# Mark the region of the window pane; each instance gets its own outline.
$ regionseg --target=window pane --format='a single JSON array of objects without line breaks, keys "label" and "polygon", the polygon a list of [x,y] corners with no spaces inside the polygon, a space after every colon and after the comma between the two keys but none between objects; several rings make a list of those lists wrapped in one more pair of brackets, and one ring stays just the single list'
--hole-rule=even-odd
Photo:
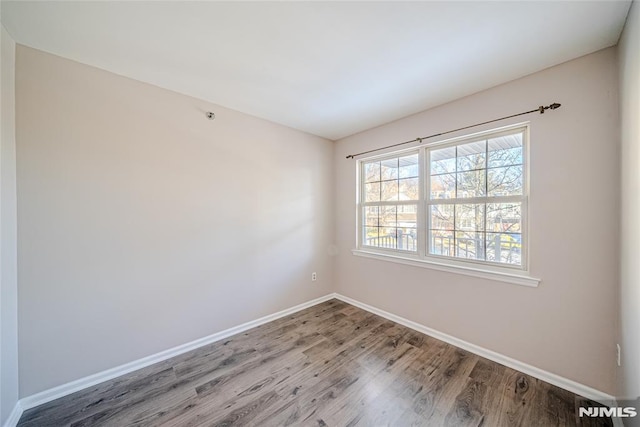
[{"label": "window pane", "polygon": [[379,219],[381,227],[390,227],[395,228],[397,225],[397,217],[396,206],[380,206],[380,214]]},{"label": "window pane", "polygon": [[379,206],[379,234],[376,245],[380,247],[407,250],[410,251],[417,251],[417,205]]},{"label": "window pane", "polygon": [[455,198],[456,181],[454,174],[446,174],[444,175],[430,176],[431,193],[430,198],[433,199],[446,199]]},{"label": "window pane", "polygon": [[379,232],[377,227],[365,227],[364,232],[363,239],[363,243],[364,245],[373,246],[378,246],[378,238]]},{"label": "window pane", "polygon": [[365,186],[365,201],[368,202],[376,202],[380,201],[380,183],[366,183]]},{"label": "window pane", "polygon": [[417,228],[417,205],[397,205],[396,210],[397,226],[403,228]]},{"label": "window pane", "polygon": [[486,157],[486,141],[480,141],[476,142],[470,143],[457,146],[457,171],[464,171],[482,169],[486,168],[485,155]]},{"label": "window pane", "polygon": [[381,201],[398,201],[398,183],[397,179],[392,181],[383,181],[381,184]]},{"label": "window pane", "polygon": [[383,248],[392,249],[396,249],[396,228],[380,228],[379,236],[377,242],[377,246]]},{"label": "window pane", "polygon": [[520,234],[510,233],[487,233],[486,239],[487,255],[487,261],[497,262],[514,265],[522,265],[521,256],[522,242]]},{"label": "window pane", "polygon": [[474,259],[477,260],[485,260],[484,252],[485,238],[483,232],[464,232],[456,231],[455,257]]},{"label": "window pane", "polygon": [[398,249],[413,251],[417,251],[417,205],[398,205],[396,209],[397,213],[397,223],[398,227],[397,232],[397,245]]},{"label": "window pane", "polygon": [[454,231],[432,230],[429,231],[430,246],[429,250],[430,254],[449,256],[454,256]]},{"label": "window pane", "polygon": [[449,148],[434,149],[430,151],[430,173],[433,175],[447,173],[452,173],[456,171],[456,147],[447,147]]},{"label": "window pane", "polygon": [[520,164],[523,164],[522,133],[519,133],[495,138],[489,139],[488,144],[488,168]]},{"label": "window pane", "polygon": [[485,180],[485,170],[480,170],[478,171],[474,171],[462,172],[457,174],[457,197],[462,198],[481,197],[485,196],[485,191],[486,187]]},{"label": "window pane", "polygon": [[513,166],[501,167],[488,170],[488,196],[500,196],[519,195],[523,194],[523,166],[520,165]]},{"label": "window pane", "polygon": [[419,183],[418,178],[409,178],[405,179],[399,179],[399,200],[402,201],[414,200],[418,200],[419,196]]},{"label": "window pane", "polygon": [[455,210],[455,227],[456,231],[484,231],[484,224],[485,204],[465,204],[463,205],[456,205]]},{"label": "window pane", "polygon": [[399,158],[399,178],[405,178],[418,177],[418,154],[402,157]]},{"label": "window pane", "polygon": [[430,206],[430,229],[447,230],[454,230],[454,204],[445,204],[443,205],[434,205]]},{"label": "window pane", "polygon": [[407,213],[417,214],[417,205],[398,205],[397,208],[398,215],[403,214],[409,214]]},{"label": "window pane", "polygon": [[365,177],[364,178],[365,182],[380,181],[380,162],[375,162],[371,163],[364,163],[364,173]]},{"label": "window pane", "polygon": [[410,251],[417,251],[417,229],[414,227],[398,227],[396,231],[396,241],[397,249],[400,249]]},{"label": "window pane", "polygon": [[502,203],[498,204],[487,204],[487,220],[486,231],[501,233],[520,233],[522,229],[521,222],[521,203]]},{"label": "window pane", "polygon": [[[384,228],[367,227],[365,230],[365,235],[363,236],[364,244],[368,246],[390,249],[397,249],[397,241],[396,237],[397,229],[395,228],[384,229]],[[402,241],[406,240],[403,236]]]},{"label": "window pane", "polygon": [[381,180],[398,179],[398,158],[394,158],[382,161],[381,162]]},{"label": "window pane", "polygon": [[364,210],[364,224],[367,226],[372,226],[376,227],[379,225],[379,221],[378,217],[379,213],[379,207],[377,206],[367,206]]}]

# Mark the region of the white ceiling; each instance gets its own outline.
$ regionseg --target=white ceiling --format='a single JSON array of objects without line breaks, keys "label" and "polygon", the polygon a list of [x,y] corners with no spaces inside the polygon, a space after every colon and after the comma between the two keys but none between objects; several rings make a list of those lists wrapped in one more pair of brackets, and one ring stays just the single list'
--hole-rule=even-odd
[{"label": "white ceiling", "polygon": [[2,1],[2,23],[19,43],[218,104],[334,140],[479,91],[618,43],[630,1],[465,2],[162,2],[114,2]]}]

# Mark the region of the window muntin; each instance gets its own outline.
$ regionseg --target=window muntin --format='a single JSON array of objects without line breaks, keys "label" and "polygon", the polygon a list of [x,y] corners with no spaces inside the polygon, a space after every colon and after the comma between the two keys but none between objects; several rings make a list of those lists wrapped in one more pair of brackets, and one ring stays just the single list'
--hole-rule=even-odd
[{"label": "window muntin", "polygon": [[487,132],[481,136],[431,145],[409,152],[361,161],[360,235],[359,247],[374,250],[404,252],[413,258],[447,260],[488,264],[500,267],[526,269],[526,207],[527,203],[526,166],[527,127],[519,127],[497,132]]}]

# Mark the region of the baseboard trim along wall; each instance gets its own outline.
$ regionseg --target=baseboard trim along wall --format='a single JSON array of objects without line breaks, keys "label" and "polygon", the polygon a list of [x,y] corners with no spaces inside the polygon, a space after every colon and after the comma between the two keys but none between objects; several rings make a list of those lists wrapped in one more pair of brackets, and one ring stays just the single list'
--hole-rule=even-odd
[{"label": "baseboard trim along wall", "polygon": [[610,406],[615,401],[615,397],[590,387],[538,368],[493,351],[484,348],[433,329],[383,310],[342,295],[336,293],[335,298],[410,328],[417,331],[498,363],[579,395]]},{"label": "baseboard trim along wall", "polygon": [[[21,399],[17,403],[10,416],[5,423],[3,427],[15,427],[23,411],[57,399],[103,382],[212,343],[329,300],[334,298],[355,306],[422,333],[531,376],[592,400],[608,405],[615,404],[615,398],[608,394],[587,386],[546,371],[441,332],[404,318],[337,293],[333,293],[278,312],[176,347],[85,377]],[[613,418],[615,425],[620,420]]]},{"label": "baseboard trim along wall", "polygon": [[289,315],[329,300],[335,298],[335,294],[329,294],[324,296],[260,318],[172,348],[89,376],[25,397],[19,400],[4,427],[15,427],[23,411],[27,410],[73,393],[165,360],[245,331]]},{"label": "baseboard trim along wall", "polygon": [[7,419],[4,424],[4,427],[15,427],[19,421],[24,409],[22,408],[21,403],[19,400],[15,405],[12,411]]}]

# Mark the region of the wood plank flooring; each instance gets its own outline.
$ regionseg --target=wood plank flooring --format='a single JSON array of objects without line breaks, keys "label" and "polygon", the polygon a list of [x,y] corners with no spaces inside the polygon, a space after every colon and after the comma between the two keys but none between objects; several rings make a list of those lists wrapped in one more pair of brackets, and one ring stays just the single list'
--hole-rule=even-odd
[{"label": "wood plank flooring", "polygon": [[422,334],[337,300],[331,300],[232,337],[26,411],[18,423],[20,427],[53,426],[177,426],[411,426],[564,426],[613,425],[609,419],[586,419],[577,417],[577,407],[600,405],[554,386]]}]

